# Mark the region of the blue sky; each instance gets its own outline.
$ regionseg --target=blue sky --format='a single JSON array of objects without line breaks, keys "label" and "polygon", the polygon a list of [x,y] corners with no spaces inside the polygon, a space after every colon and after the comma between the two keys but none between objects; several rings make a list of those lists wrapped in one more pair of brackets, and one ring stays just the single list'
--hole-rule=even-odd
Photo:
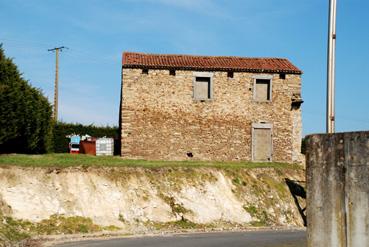
[{"label": "blue sky", "polygon": [[[57,1],[45,0],[0,0],[0,40],[7,55],[13,58],[26,79],[44,92],[52,103],[53,97],[55,55],[46,50],[57,46],[66,46],[70,48],[60,53],[59,119],[69,122],[92,123],[99,125],[118,125],[120,85],[121,55],[123,51],[131,51],[155,53],[211,55],[230,55],[252,57],[286,57],[304,71],[302,92],[305,102],[303,106],[303,122],[304,134],[325,132],[327,22],[328,18],[328,0],[161,0],[72,0]],[[336,131],[369,130],[369,82],[365,73],[369,66],[369,2],[356,0],[338,0],[337,33]]]}]

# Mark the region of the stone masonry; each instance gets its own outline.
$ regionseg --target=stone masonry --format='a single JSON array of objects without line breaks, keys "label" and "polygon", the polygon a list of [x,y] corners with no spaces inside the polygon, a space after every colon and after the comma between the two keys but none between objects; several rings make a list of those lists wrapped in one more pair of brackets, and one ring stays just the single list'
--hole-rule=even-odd
[{"label": "stone masonry", "polygon": [[[197,100],[193,98],[194,74],[198,70],[176,67],[170,68],[147,66],[123,66],[128,62],[123,60],[122,78],[121,119],[121,155],[126,158],[170,160],[184,160],[188,159],[226,161],[252,161],[252,144],[253,138],[252,129],[253,123],[269,123],[272,127],[272,157],[271,161],[292,163],[301,161],[301,134],[302,129],[301,118],[301,73],[281,73],[241,71],[233,70],[233,78],[228,75],[229,69],[222,71],[202,69],[212,74],[212,97],[208,100]],[[256,102],[253,97],[255,82],[255,77],[266,77],[271,78],[271,100],[267,102]],[[169,72],[175,70],[175,76]]]}]

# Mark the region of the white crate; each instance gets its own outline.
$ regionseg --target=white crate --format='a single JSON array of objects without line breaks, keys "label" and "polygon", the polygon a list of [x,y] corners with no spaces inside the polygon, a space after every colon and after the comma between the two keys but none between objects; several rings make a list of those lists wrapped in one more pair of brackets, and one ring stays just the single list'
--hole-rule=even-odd
[{"label": "white crate", "polygon": [[96,143],[96,154],[97,156],[102,155],[113,156],[114,154],[114,139],[112,138],[107,138],[103,137],[105,138],[97,138]]}]

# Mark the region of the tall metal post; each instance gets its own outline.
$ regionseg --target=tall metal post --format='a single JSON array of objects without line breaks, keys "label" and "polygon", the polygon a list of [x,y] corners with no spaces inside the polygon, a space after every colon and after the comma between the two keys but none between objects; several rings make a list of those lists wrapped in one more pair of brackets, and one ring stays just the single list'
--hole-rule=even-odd
[{"label": "tall metal post", "polygon": [[327,133],[335,133],[335,57],[336,35],[336,0],[329,0],[329,23],[328,46],[327,70],[327,114],[326,129]]},{"label": "tall metal post", "polygon": [[59,54],[59,50],[62,51],[62,49],[66,48],[68,48],[63,46],[55,48],[47,50],[50,51],[55,51],[56,57],[55,72],[55,76],[54,93],[54,98],[53,113],[53,117],[56,122],[58,119],[58,70],[59,64],[58,66]]}]

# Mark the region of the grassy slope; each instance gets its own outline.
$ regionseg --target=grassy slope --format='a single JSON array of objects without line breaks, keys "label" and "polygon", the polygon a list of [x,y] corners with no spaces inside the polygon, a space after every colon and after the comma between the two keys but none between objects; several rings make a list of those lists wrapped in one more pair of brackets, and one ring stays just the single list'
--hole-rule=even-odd
[{"label": "grassy slope", "polygon": [[101,166],[106,167],[140,167],[147,168],[170,167],[189,167],[193,168],[200,167],[231,168],[259,168],[263,167],[278,168],[303,169],[300,165],[295,164],[277,163],[263,163],[241,162],[219,162],[197,161],[171,161],[139,160],[134,160],[124,159],[120,157],[109,157],[84,155],[58,154],[36,155],[30,155],[12,154],[10,155],[0,155],[0,166],[6,166],[11,165],[11,166],[34,167],[57,167],[61,168],[65,167],[84,166],[93,166],[97,167]]}]

